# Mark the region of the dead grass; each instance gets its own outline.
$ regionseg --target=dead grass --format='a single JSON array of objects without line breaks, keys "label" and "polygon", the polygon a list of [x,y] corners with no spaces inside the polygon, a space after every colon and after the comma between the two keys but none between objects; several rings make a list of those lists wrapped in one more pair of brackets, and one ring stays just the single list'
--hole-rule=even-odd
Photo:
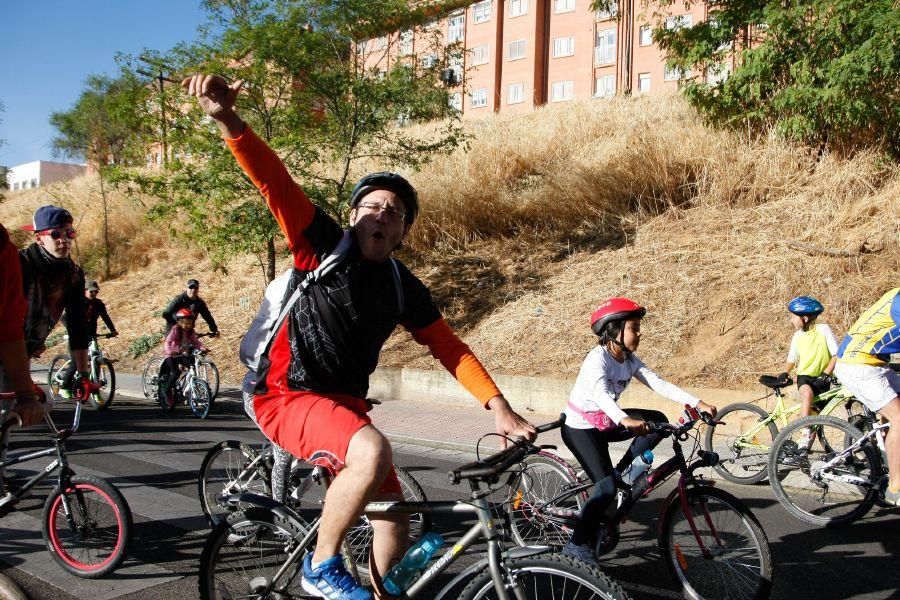
[{"label": "dead grass", "polygon": [[[573,377],[594,341],[587,326],[588,314],[603,297],[626,294],[649,307],[640,354],[649,365],[679,383],[722,387],[751,386],[759,372],[780,371],[791,333],[784,307],[792,296],[811,293],[827,305],[822,320],[831,324],[839,337],[864,308],[898,281],[896,267],[900,253],[900,171],[865,152],[848,161],[827,157],[816,164],[809,153],[771,138],[752,140],[705,127],[678,98],[648,97],[549,107],[521,117],[497,116],[466,124],[473,136],[470,149],[442,157],[411,177],[420,192],[424,209],[401,255],[428,284],[442,309],[491,371],[512,374]],[[115,237],[122,275],[105,284],[102,294],[124,336],[106,345],[120,358],[131,339],[159,327],[158,313],[189,276],[197,276],[224,335],[212,345],[224,376],[239,377],[236,355],[240,337],[256,310],[262,291],[258,267],[250,257],[231,261],[226,274],[214,272],[204,253],[169,242],[166,233],[139,220],[142,210],[127,198],[118,198]],[[76,183],[53,192],[83,221],[79,245],[95,248],[99,194],[87,183]],[[393,336],[382,354],[381,365],[435,368],[437,364],[404,333]],[[37,190],[10,195],[0,206],[0,221],[10,225],[28,222],[32,209],[50,199]],[[866,251],[848,258],[798,250],[792,241],[830,250]],[[123,364],[126,369],[144,363],[144,358]]]}]

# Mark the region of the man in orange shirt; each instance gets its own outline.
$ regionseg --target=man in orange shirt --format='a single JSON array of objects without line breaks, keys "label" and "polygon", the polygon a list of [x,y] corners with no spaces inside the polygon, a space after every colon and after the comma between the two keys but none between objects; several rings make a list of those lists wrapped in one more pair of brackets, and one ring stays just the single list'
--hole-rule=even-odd
[{"label": "man in orange shirt", "polygon": [[[400,499],[399,483],[393,470],[390,443],[370,422],[365,401],[369,376],[375,369],[381,347],[399,323],[409,330],[487,409],[494,411],[497,433],[535,438],[533,425],[513,411],[480,362],[443,319],[424,284],[392,256],[408,232],[419,210],[415,189],[401,176],[391,173],[375,173],[363,178],[352,191],[348,254],[332,272],[300,292],[259,367],[254,405],[259,425],[269,438],[299,458],[327,465],[338,473],[326,496],[316,550],[304,561],[303,588],[314,596],[336,600],[372,598],[345,570],[339,552],[342,537],[370,499]],[[347,236],[333,219],[310,202],[276,155],[239,117],[233,107],[243,82],[228,83],[217,75],[195,75],[182,82],[206,114],[213,118],[240,165],[261,192],[287,240],[295,261],[289,295]],[[408,518],[374,519],[373,561],[382,576],[404,552],[408,534]]]}]

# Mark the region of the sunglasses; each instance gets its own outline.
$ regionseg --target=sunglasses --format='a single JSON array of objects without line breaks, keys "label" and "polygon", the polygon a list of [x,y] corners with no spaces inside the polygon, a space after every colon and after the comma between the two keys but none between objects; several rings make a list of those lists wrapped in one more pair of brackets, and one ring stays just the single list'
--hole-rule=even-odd
[{"label": "sunglasses", "polygon": [[43,230],[39,232],[42,235],[49,235],[52,239],[57,240],[64,236],[68,239],[76,239],[76,230],[72,228],[68,228],[63,230],[57,229],[51,229]]}]

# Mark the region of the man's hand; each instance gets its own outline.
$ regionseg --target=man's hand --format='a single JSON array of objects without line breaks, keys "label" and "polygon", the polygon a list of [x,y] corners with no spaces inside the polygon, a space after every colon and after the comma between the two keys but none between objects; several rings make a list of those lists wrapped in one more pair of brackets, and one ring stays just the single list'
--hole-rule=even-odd
[{"label": "man's hand", "polygon": [[[533,441],[537,436],[535,428],[531,423],[512,410],[508,402],[501,394],[490,399],[487,404],[490,409],[495,412],[495,426],[496,432],[502,436],[517,436],[525,438],[529,441]],[[505,448],[507,444],[505,437],[501,443],[502,448]]]},{"label": "man's hand", "polygon": [[700,401],[696,406],[696,410],[710,414],[710,416],[715,417],[717,414],[717,408],[714,406],[702,401]]},{"label": "man's hand", "polygon": [[619,425],[623,426],[633,433],[636,436],[645,435],[650,431],[645,421],[626,416],[620,421]]},{"label": "man's hand", "polygon": [[33,393],[17,394],[16,401],[13,411],[20,416],[22,422],[22,426],[29,426],[42,421],[45,414],[45,394],[41,388],[35,386]]},{"label": "man's hand", "polygon": [[182,80],[182,85],[189,94],[197,98],[200,108],[209,116],[215,120],[223,136],[234,139],[240,136],[243,132],[245,125],[234,110],[235,101],[243,85],[243,80],[236,81],[229,85],[223,77],[217,75],[203,74],[198,74]]}]

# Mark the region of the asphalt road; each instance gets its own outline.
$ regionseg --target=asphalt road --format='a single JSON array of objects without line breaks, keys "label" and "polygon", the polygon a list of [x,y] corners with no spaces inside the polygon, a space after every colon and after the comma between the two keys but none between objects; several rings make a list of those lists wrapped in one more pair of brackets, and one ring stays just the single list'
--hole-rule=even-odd
[{"label": "asphalt road", "polygon": [[[195,420],[185,408],[174,415],[165,415],[143,400],[120,396],[110,410],[102,414],[87,408],[80,432],[67,444],[75,472],[107,477],[124,493],[134,514],[134,539],[128,560],[114,575],[100,580],[82,580],[65,574],[49,557],[41,539],[39,520],[47,487],[40,488],[13,513],[0,520],[0,571],[15,580],[34,599],[70,600],[139,599],[192,599],[198,597],[196,573],[204,537],[208,530],[197,500],[197,472],[206,449],[222,439],[235,438],[257,444],[262,437],[250,421],[237,414],[215,414],[203,421]],[[750,487],[718,484],[745,500],[761,521],[768,535],[776,567],[773,599],[897,598],[900,585],[900,511],[876,509],[860,522],[841,530],[813,529],[787,515],[764,484]],[[655,550],[656,514],[664,497],[663,493],[644,500],[623,532],[618,549],[603,562],[604,571],[624,585],[636,599],[679,598]],[[445,472],[473,458],[470,454],[405,443],[395,448],[395,461],[415,474],[430,499],[462,499],[466,488],[450,486]],[[12,451],[45,448],[48,435],[38,427],[13,434]],[[466,529],[463,521],[438,519],[434,527],[447,537]],[[71,419],[71,409],[55,413],[58,425]],[[20,475],[40,467],[43,459],[15,472]]]}]

